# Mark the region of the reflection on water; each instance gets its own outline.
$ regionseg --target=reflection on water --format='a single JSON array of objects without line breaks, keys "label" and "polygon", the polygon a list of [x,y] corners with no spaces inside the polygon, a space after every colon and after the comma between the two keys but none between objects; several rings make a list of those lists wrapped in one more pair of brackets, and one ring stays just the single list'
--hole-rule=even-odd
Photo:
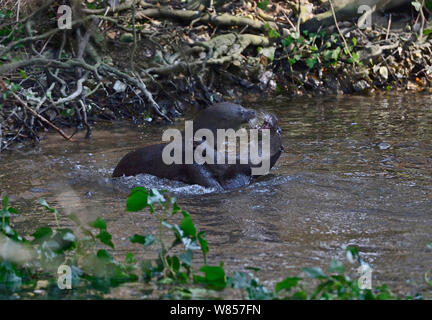
[{"label": "reflection on water", "polygon": [[[100,215],[106,219],[116,247],[116,254],[123,254],[130,251],[142,254],[140,247],[128,243],[128,235],[153,233],[155,219],[147,213],[125,213],[125,201],[130,187],[138,185],[167,189],[177,197],[181,206],[190,212],[199,229],[207,231],[210,247],[209,262],[215,264],[223,260],[228,270],[243,270],[249,266],[262,268],[258,275],[262,279],[274,282],[284,277],[297,275],[301,267],[312,266],[326,267],[333,257],[343,258],[342,245],[356,245],[373,268],[374,284],[388,283],[390,287],[407,293],[424,288],[424,273],[432,268],[432,252],[425,247],[432,239],[432,183],[432,98],[427,95],[400,94],[396,95],[322,97],[314,98],[283,98],[251,103],[245,106],[274,112],[278,116],[283,135],[285,152],[269,175],[261,178],[252,185],[233,191],[216,193],[212,190],[148,176],[111,181],[110,175],[118,160],[127,152],[139,146],[159,142],[163,128],[128,129],[127,125],[101,126],[95,131],[93,140],[89,141],[80,136],[72,142],[64,142],[56,134],[48,135],[36,149],[21,148],[12,153],[0,154],[0,194],[10,194],[15,206],[25,214],[14,219],[17,229],[29,234],[42,225],[55,225],[54,218],[36,207],[35,200],[42,197],[66,214],[75,212],[86,222]],[[70,227],[70,222],[65,217],[60,222]]]}]

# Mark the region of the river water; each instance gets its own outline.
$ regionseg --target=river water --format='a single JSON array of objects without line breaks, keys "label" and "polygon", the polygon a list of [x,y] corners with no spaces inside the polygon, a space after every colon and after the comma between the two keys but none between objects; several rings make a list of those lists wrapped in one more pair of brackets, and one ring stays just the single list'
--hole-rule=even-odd
[{"label": "river water", "polygon": [[[282,98],[244,103],[248,107],[274,112],[279,118],[285,151],[269,174],[247,187],[227,192],[217,193],[210,189],[144,176],[111,180],[109,175],[122,156],[135,148],[160,141],[164,127],[131,128],[129,123],[97,124],[92,141],[79,134],[70,143],[55,134],[46,134],[37,148],[17,147],[14,151],[0,154],[0,193],[9,195],[14,204],[23,214],[13,219],[15,227],[24,234],[30,234],[43,225],[55,226],[55,218],[35,205],[41,196],[62,213],[60,224],[69,227],[73,225],[65,216],[73,211],[84,221],[90,221],[101,215],[106,220],[116,248],[114,254],[118,256],[131,252],[148,257],[155,254],[151,251],[143,252],[140,246],[129,243],[128,237],[134,234],[148,234],[156,230],[156,219],[147,212],[125,213],[125,203],[130,187],[138,185],[167,189],[177,198],[181,207],[190,212],[198,229],[206,231],[210,247],[209,264],[217,264],[223,260],[228,271],[245,271],[248,266],[260,268],[256,275],[270,286],[288,276],[300,275],[302,267],[319,266],[326,269],[333,257],[344,261],[344,246],[355,245],[372,268],[373,287],[385,283],[395,292],[410,294],[426,289],[425,273],[432,270],[432,250],[426,246],[432,241],[432,100],[429,94],[398,94],[366,96],[341,96]],[[125,296],[134,297],[133,290]]]}]

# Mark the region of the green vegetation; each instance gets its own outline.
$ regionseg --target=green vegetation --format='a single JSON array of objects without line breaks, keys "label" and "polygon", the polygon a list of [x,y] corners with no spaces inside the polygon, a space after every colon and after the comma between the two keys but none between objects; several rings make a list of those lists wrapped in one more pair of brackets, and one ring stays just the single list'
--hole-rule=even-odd
[{"label": "green vegetation", "polygon": [[[146,294],[166,299],[217,298],[223,297],[224,290],[229,288],[240,291],[243,297],[250,299],[397,299],[384,285],[373,290],[363,290],[358,287],[357,277],[351,278],[348,271],[340,261],[332,260],[326,273],[319,268],[307,268],[301,269],[307,278],[289,277],[277,283],[273,289],[267,288],[252,274],[243,272],[235,272],[231,275],[227,275],[223,262],[216,266],[207,264],[208,245],[204,231],[198,231],[188,212],[179,208],[175,198],[170,197],[165,191],[150,190],[140,187],[132,190],[127,201],[127,211],[134,212],[146,209],[158,218],[159,223],[156,234],[142,235],[135,234],[129,238],[130,242],[141,244],[148,253],[149,248],[158,252],[156,258],[145,260],[138,262],[132,253],[127,253],[122,262],[111,255],[108,250],[113,249],[114,245],[105,220],[99,218],[84,226],[75,214],[68,217],[75,223],[77,229],[61,228],[58,224],[58,212],[41,199],[40,204],[55,217],[57,228],[42,227],[32,234],[30,240],[20,235],[12,228],[10,220],[12,215],[17,215],[18,211],[9,205],[9,197],[3,197],[3,208],[0,212],[0,249],[2,253],[0,260],[0,297],[5,298],[83,298],[87,297],[100,298],[111,289],[123,284],[140,281],[152,288]],[[61,265],[68,265],[72,272],[72,290],[59,290],[57,283],[57,268]],[[355,247],[348,247],[346,251],[348,260],[356,265],[365,265]],[[196,267],[197,253],[202,257],[203,265]],[[178,224],[167,222],[179,216]],[[421,295],[414,298],[422,299]]]},{"label": "green vegetation", "polygon": [[302,35],[296,33],[281,40],[284,51],[288,58],[289,64],[292,65],[300,61],[304,61],[309,69],[312,69],[317,64],[328,66],[336,66],[339,61],[351,63],[360,63],[358,54],[354,52],[354,48],[357,44],[357,40],[354,36],[351,40],[351,44],[346,48],[337,33],[333,33],[329,35],[324,31],[317,33],[309,33],[306,29]]},{"label": "green vegetation", "polygon": [[[3,22],[14,17],[14,14],[12,10],[0,10],[0,25],[2,25],[0,28],[0,44],[5,45],[18,40],[24,37],[25,33],[25,28],[24,24],[18,22],[15,26],[5,23],[3,26]],[[20,44],[15,47],[15,49],[22,48],[24,47],[24,44]]]}]

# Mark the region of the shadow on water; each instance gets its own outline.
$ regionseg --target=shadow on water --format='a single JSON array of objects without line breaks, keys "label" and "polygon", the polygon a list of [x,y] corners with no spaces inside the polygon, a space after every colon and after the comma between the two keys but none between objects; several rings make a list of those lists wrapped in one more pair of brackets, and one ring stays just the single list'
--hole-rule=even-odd
[{"label": "shadow on water", "polygon": [[[377,283],[388,283],[392,289],[405,291],[421,289],[424,285],[424,274],[432,267],[432,255],[425,245],[431,241],[432,219],[432,99],[429,95],[398,94],[394,95],[321,97],[292,99],[284,98],[255,102],[246,106],[276,112],[283,135],[285,152],[269,175],[261,178],[252,185],[228,192],[216,193],[212,190],[144,175],[112,181],[110,175],[118,160],[127,152],[139,146],[159,142],[163,128],[130,129],[124,124],[98,126],[91,141],[79,136],[72,142],[65,142],[53,134],[46,135],[37,149],[18,148],[13,152],[0,154],[0,193],[9,195],[21,212],[27,212],[14,220],[17,229],[27,234],[44,225],[55,226],[53,217],[36,208],[36,200],[42,197],[65,214],[76,213],[86,222],[100,216],[105,217],[116,247],[115,255],[131,251],[143,255],[140,247],[129,243],[128,236],[135,234],[144,234],[153,232],[156,220],[148,213],[125,213],[125,202],[129,189],[136,185],[167,189],[179,199],[179,205],[191,213],[200,230],[206,230],[211,249],[208,262],[215,264],[223,260],[227,269],[240,271],[248,267],[260,267],[259,278],[275,282],[283,277],[297,275],[302,266],[327,266],[332,257],[343,258],[343,245],[356,245],[374,271],[373,278]],[[70,227],[70,222],[63,217],[62,223]]]}]

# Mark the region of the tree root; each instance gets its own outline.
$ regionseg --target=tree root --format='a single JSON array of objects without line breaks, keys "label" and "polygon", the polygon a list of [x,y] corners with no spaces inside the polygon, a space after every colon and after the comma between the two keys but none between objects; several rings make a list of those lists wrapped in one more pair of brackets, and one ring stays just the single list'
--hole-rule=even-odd
[{"label": "tree root", "polygon": [[194,21],[204,23],[210,23],[216,26],[235,27],[233,26],[243,27],[247,26],[252,29],[259,31],[265,31],[268,25],[273,28],[277,28],[277,24],[270,22],[266,22],[266,23],[248,18],[235,16],[226,13],[219,15],[214,15],[197,11],[187,10],[177,10],[169,8],[159,7],[161,8],[153,8],[137,11],[136,15],[137,19],[154,18],[158,18],[173,19],[187,21]]},{"label": "tree root", "polygon": [[[206,84],[208,72],[220,67],[225,68],[235,61],[244,62],[243,52],[251,46],[266,47],[270,45],[269,38],[252,33],[267,33],[269,23],[244,17],[233,16],[226,13],[218,15],[190,10],[181,10],[151,5],[141,0],[128,0],[114,9],[82,9],[82,15],[72,22],[72,30],[62,30],[53,26],[40,33],[35,18],[53,6],[54,1],[50,0],[34,13],[18,21],[26,26],[26,35],[0,46],[0,55],[5,63],[0,64],[0,75],[16,79],[18,70],[31,73],[35,70],[41,78],[33,77],[23,81],[28,82],[27,89],[16,91],[9,90],[4,81],[0,80],[1,87],[7,92],[23,107],[25,111],[15,111],[13,102],[7,103],[9,117],[14,117],[21,126],[9,143],[27,131],[37,139],[35,126],[42,124],[55,130],[68,141],[72,136],[68,136],[50,120],[53,112],[58,115],[66,110],[69,117],[74,114],[79,125],[84,125],[87,129],[87,136],[91,136],[91,127],[88,122],[88,106],[97,104],[92,101],[92,95],[98,95],[98,89],[102,87],[107,97],[111,98],[104,85],[106,81],[113,82],[120,80],[135,93],[141,105],[145,105],[157,115],[168,122],[172,122],[169,112],[156,102],[155,95],[146,86],[155,84],[165,96],[174,97],[173,92],[167,89],[162,79],[166,79],[170,86],[178,90],[173,77],[185,78],[187,85],[200,91],[200,97],[209,101],[214,98]],[[217,27],[209,40],[186,43],[179,36],[174,43],[161,45],[153,32],[134,26],[142,19],[152,19],[152,24],[157,23],[156,19],[171,21],[193,22],[202,26],[187,28],[192,31],[204,28],[203,24],[233,28],[242,27],[241,32],[234,30],[230,33],[214,36]],[[109,30],[119,30],[133,34],[133,47],[129,64],[130,70],[124,70],[120,67],[106,61],[98,54],[97,31],[107,30],[106,25],[110,25]],[[141,38],[153,43],[153,47],[160,51],[161,61],[143,66],[137,58],[140,54],[138,47]],[[4,149],[5,133],[5,122],[0,113],[0,150]],[[132,13],[132,26],[126,26],[123,20],[116,14],[127,11]],[[18,53],[19,60],[11,58],[21,45],[29,48]],[[30,88],[33,82],[38,84],[37,93]],[[172,106],[178,107],[177,101],[172,101]],[[278,27],[271,21],[269,26]],[[73,41],[66,41],[72,35]],[[55,52],[55,56],[50,55],[51,50]],[[7,128],[10,132],[15,129]],[[246,29],[250,33],[243,33]],[[0,42],[6,38],[0,38]]]}]

